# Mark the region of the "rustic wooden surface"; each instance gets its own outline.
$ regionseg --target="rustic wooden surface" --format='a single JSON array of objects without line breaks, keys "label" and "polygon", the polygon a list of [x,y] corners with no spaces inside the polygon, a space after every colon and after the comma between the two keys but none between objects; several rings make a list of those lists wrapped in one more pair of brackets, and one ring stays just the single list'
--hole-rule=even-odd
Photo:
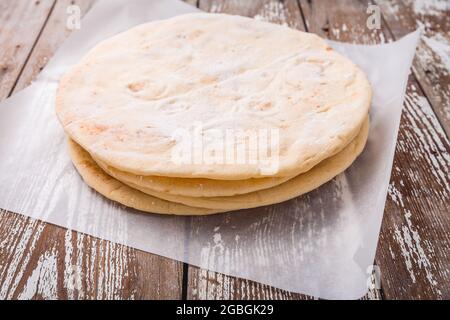
[{"label": "rustic wooden surface", "polygon": [[[257,0],[253,1],[189,0],[187,2],[205,11],[238,14],[278,23],[340,41],[369,44],[393,41],[422,25],[424,32],[414,63],[413,73],[409,81],[391,180],[375,263],[381,268],[381,289],[371,290],[365,299],[417,299],[450,298],[450,181],[449,177],[450,147],[448,136],[450,125],[450,8],[445,8],[447,1],[353,0],[336,1],[328,0]],[[288,292],[250,281],[227,276],[201,269],[34,220],[12,213],[0,210],[0,298],[85,299],[105,298],[116,299],[311,299],[306,296]],[[84,15],[95,0],[64,0],[18,1],[0,0],[0,100],[26,86],[36,76],[70,32],[66,27],[67,5],[78,4]],[[368,4],[377,4],[382,12],[381,30],[369,30],[366,26]]]}]

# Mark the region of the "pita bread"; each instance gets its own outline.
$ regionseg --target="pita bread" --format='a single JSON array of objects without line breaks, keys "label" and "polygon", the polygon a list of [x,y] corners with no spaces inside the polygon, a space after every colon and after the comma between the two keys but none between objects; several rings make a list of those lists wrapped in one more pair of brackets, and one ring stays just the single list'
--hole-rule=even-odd
[{"label": "pita bread", "polygon": [[244,180],[222,180],[195,178],[180,178],[156,176],[139,176],[113,168],[100,160],[94,158],[94,160],[107,174],[126,184],[142,190],[147,193],[164,198],[164,195],[174,200],[177,197],[171,198],[170,195],[175,195],[189,197],[226,197],[254,192],[276,186],[295,177],[282,177],[256,178]]},{"label": "pita bread", "polygon": [[107,198],[129,207],[145,212],[162,214],[185,215],[203,215],[223,212],[223,210],[214,210],[202,208],[196,208],[160,199],[149,195],[132,188],[109,176],[97,165],[90,155],[77,144],[70,139],[68,143],[70,155],[73,163],[75,167],[85,182],[89,186]]},{"label": "pita bread", "polygon": [[[368,112],[371,96],[370,86],[363,72],[349,60],[334,51],[318,36],[243,17],[200,13],[180,16],[139,26],[100,43],[63,77],[58,90],[56,104],[57,114],[67,134],[97,159],[112,167],[135,175],[232,180],[241,180],[266,176],[265,169],[260,162],[243,164],[197,163],[195,155],[192,162],[180,164],[173,161],[173,150],[181,143],[173,137],[178,129],[191,130],[198,122],[204,129],[279,130],[279,142],[276,150],[270,149],[270,153],[279,155],[277,170],[268,174],[272,177],[290,177],[307,171],[323,160],[337,154],[355,138]],[[222,141],[213,139],[209,144],[218,150]]]},{"label": "pita bread", "polygon": [[[357,137],[342,151],[336,155],[322,162],[309,171],[275,187],[246,194],[228,197],[190,197],[176,196],[158,192],[130,184],[129,186],[152,196],[174,202],[196,207],[209,208],[213,210],[227,211],[251,208],[278,203],[297,197],[314,189],[327,182],[349,167],[362,151],[367,140],[369,129],[369,120],[367,119]],[[83,153],[84,157],[88,157],[88,154],[73,142],[70,144],[71,152],[75,158],[79,158],[78,153]],[[96,166],[96,172],[101,171],[100,167]],[[93,159],[89,157],[90,163],[95,163]],[[109,178],[117,183],[119,183],[116,179]],[[205,213],[194,213],[194,210],[192,214],[207,214]]]},{"label": "pita bread", "polygon": [[114,168],[106,164],[100,160],[94,158],[94,160],[107,174],[124,183],[149,190],[166,194],[174,195],[178,195],[190,197],[206,197],[231,196],[248,193],[276,186],[294,177],[279,177],[257,178],[242,180],[222,180],[195,178],[182,178],[155,176],[139,176],[123,171]]}]

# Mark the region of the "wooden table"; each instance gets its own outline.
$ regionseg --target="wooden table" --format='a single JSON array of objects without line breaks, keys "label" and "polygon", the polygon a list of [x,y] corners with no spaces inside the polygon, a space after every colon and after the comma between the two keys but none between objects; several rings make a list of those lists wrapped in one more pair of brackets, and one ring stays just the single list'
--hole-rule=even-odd
[{"label": "wooden table", "polygon": [[[392,41],[422,25],[426,29],[418,50],[408,85],[389,190],[375,263],[379,266],[381,273],[381,289],[370,290],[367,299],[415,299],[450,298],[450,180],[449,176],[450,86],[449,46],[450,42],[450,9],[445,10],[445,1],[355,0],[338,1],[326,0],[243,1],[201,0],[187,2],[205,11],[238,14],[285,24],[291,27],[316,33],[327,38],[356,43],[371,44]],[[306,299],[310,297],[281,290],[250,281],[226,276],[65,229],[9,212],[0,211],[0,298],[69,299]],[[72,4],[79,5],[83,15],[91,6],[94,0],[0,0],[0,99],[4,99],[28,85],[43,67],[70,32],[66,27],[67,7]],[[375,3],[382,12],[381,29],[369,30],[366,25],[368,5]]]}]

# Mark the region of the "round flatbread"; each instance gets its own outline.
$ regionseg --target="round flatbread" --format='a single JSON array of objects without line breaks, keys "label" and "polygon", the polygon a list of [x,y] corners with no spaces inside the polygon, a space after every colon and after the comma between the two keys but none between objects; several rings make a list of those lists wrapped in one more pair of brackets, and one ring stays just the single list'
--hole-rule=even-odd
[{"label": "round flatbread", "polygon": [[[227,211],[251,208],[273,204],[285,201],[299,196],[316,188],[330,180],[349,167],[363,150],[367,140],[369,129],[369,121],[367,118],[360,132],[356,138],[339,153],[330,158],[323,161],[311,170],[275,187],[246,194],[228,197],[189,197],[177,196],[153,191],[133,184],[128,184],[132,187],[152,196],[174,202],[196,207],[196,206],[206,208]],[[78,147],[80,149],[88,156],[85,151]],[[71,143],[71,147],[77,144]],[[76,150],[72,152],[81,152]],[[89,159],[93,162],[93,158]]]},{"label": "round flatbread", "polygon": [[139,176],[113,168],[100,160],[94,158],[95,162],[109,175],[127,184],[136,186],[162,193],[173,195],[178,195],[190,197],[206,197],[231,196],[248,193],[276,186],[294,177],[283,177],[255,178],[243,180],[221,180],[198,178],[184,178],[153,176]]},{"label": "round flatbread", "polygon": [[[370,85],[362,71],[348,59],[331,49],[324,40],[314,35],[243,17],[200,13],[180,16],[139,26],[100,43],[63,77],[58,88],[56,103],[57,114],[67,134],[97,159],[114,168],[137,175],[236,180],[265,177],[288,177],[307,171],[323,160],[339,152],[355,138],[368,112],[371,96]],[[266,151],[271,158],[250,157],[255,151],[250,142],[243,147],[247,162],[241,163],[232,157],[224,163],[224,156],[204,161],[205,153],[220,154],[219,150],[236,150],[239,146],[239,139],[224,142],[223,135],[228,131],[251,133],[264,132],[272,137]],[[193,143],[186,149],[186,143],[204,135],[209,139],[203,144]],[[178,150],[183,150],[182,160],[176,157]]]},{"label": "round flatbread", "polygon": [[367,120],[358,136],[343,150],[339,153],[323,161],[307,172],[274,187],[257,191],[255,192],[228,197],[189,197],[172,195],[155,191],[132,184],[130,186],[150,195],[174,202],[196,207],[201,207],[228,211],[258,207],[282,202],[299,196],[315,189],[332,179],[351,165],[364,148],[368,136],[369,126],[369,121]]},{"label": "round flatbread", "polygon": [[[195,178],[182,178],[155,176],[139,176],[113,168],[100,160],[94,158],[94,160],[107,174],[135,188],[141,188],[148,193],[156,196],[169,197],[172,195],[187,197],[226,197],[249,193],[274,187],[295,177],[288,177],[257,178],[242,180],[222,180]],[[189,198],[186,201],[190,202]]]},{"label": "round flatbread", "polygon": [[142,211],[152,213],[180,215],[204,215],[222,212],[225,210],[217,210],[201,208],[196,208],[177,203],[174,203],[154,197],[132,188],[113,178],[106,174],[95,162],[90,155],[77,144],[73,140],[69,139],[69,150],[72,161],[74,165],[86,184],[107,198],[129,207]]},{"label": "round flatbread", "polygon": [[316,188],[330,180],[350,166],[363,149],[367,140],[369,127],[368,119],[363,126],[360,133],[346,148],[336,155],[323,161],[309,171],[298,176],[284,183],[274,187],[246,194],[228,197],[193,197],[179,196],[158,192],[132,184],[128,184],[132,187],[159,198],[191,206],[215,209],[234,210],[257,207],[282,202],[299,196]]}]

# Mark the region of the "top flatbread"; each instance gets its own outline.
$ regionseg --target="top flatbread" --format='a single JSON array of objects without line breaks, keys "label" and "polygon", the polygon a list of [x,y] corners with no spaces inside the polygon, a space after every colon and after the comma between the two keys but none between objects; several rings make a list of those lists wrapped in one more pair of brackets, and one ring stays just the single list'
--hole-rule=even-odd
[{"label": "top flatbread", "polygon": [[[350,61],[334,51],[319,37],[284,27],[242,17],[217,14],[190,14],[139,26],[100,43],[63,77],[58,90],[56,104],[57,114],[67,134],[96,158],[113,167],[133,174],[178,177],[233,180],[255,178],[267,175],[280,177],[296,175],[308,170],[321,161],[341,151],[357,134],[368,112],[371,96],[370,86],[363,72]],[[180,164],[173,160],[172,153],[182,142],[175,136],[181,129],[190,132],[199,127],[204,130],[217,129],[221,132],[231,129],[258,131],[278,130],[279,136],[278,150],[270,149],[271,154],[279,154],[277,170],[268,174],[264,163],[228,164],[199,162],[198,145],[193,144],[193,162]],[[206,143],[212,149],[219,150],[224,138],[214,137]]]}]

